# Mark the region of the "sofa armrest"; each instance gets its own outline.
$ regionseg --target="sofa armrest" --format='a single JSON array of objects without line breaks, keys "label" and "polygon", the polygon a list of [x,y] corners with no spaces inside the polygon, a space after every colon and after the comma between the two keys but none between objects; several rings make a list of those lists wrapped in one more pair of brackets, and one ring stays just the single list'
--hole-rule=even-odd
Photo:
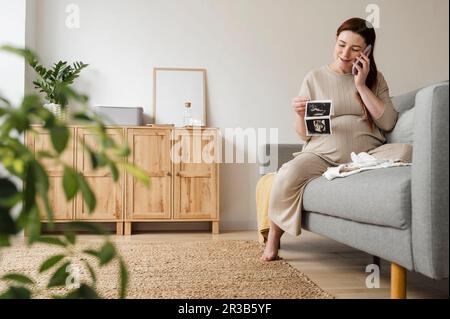
[{"label": "sofa armrest", "polygon": [[302,151],[303,144],[262,144],[259,149],[260,158],[264,159],[259,163],[259,171],[260,175],[264,175],[270,173],[275,172],[285,163],[292,159],[293,159],[293,153]]},{"label": "sofa armrest", "polygon": [[416,271],[435,279],[448,278],[449,262],[449,202],[448,198],[449,186],[449,125],[448,121],[449,115],[449,91],[448,82],[443,82],[423,89],[417,93],[415,105],[413,162],[411,179],[412,213],[411,225],[412,229],[412,242],[414,265]]}]

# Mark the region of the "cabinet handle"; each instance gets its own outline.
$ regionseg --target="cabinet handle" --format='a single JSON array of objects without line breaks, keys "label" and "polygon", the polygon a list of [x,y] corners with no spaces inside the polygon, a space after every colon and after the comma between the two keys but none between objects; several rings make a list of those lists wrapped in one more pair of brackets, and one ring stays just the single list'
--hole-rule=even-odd
[{"label": "cabinet handle", "polygon": [[197,177],[210,178],[212,177],[211,172],[195,172],[183,171],[179,171],[181,172],[177,172],[176,176],[182,177],[193,178]]},{"label": "cabinet handle", "polygon": [[167,172],[167,176],[171,177],[172,175],[172,173],[171,172]]}]

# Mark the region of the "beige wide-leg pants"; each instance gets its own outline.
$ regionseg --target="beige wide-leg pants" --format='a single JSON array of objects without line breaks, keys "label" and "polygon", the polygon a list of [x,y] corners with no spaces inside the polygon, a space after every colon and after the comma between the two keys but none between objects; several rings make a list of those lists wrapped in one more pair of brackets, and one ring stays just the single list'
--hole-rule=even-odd
[{"label": "beige wide-leg pants", "polygon": [[269,205],[269,219],[286,232],[294,236],[298,236],[301,232],[301,223],[302,201],[303,194],[305,187],[309,181],[322,175],[329,166],[334,166],[314,153],[301,152],[295,158],[281,166],[274,178],[270,194]]}]

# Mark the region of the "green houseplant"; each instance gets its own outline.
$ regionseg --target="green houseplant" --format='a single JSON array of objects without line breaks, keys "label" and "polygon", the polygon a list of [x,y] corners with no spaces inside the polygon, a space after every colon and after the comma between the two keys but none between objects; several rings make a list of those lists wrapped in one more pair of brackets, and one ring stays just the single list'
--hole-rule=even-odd
[{"label": "green houseplant", "polygon": [[40,93],[43,93],[47,102],[44,106],[52,112],[58,117],[67,118],[67,111],[68,97],[63,91],[65,87],[72,85],[75,79],[79,77],[81,71],[89,65],[80,61],[70,64],[66,61],[59,61],[53,65],[50,69],[45,68],[42,64],[40,64],[36,57],[30,56],[28,63],[35,70],[38,77],[33,83]]},{"label": "green houseplant", "polygon": [[[96,268],[115,262],[119,268],[118,288],[118,296],[123,299],[126,295],[128,276],[125,261],[118,253],[114,244],[97,224],[77,222],[70,223],[65,227],[63,236],[44,236],[41,231],[40,208],[38,201],[44,202],[45,212],[52,227],[53,213],[49,200],[49,179],[42,163],[43,159],[54,161],[64,166],[64,174],[61,186],[68,201],[73,200],[77,193],[82,193],[85,202],[91,213],[95,210],[96,202],[95,194],[82,175],[62,160],[61,156],[67,145],[69,138],[69,131],[66,123],[44,107],[40,97],[35,94],[25,95],[19,106],[14,106],[6,99],[0,96],[0,163],[8,171],[8,176],[0,175],[0,248],[12,245],[11,238],[26,229],[28,234],[27,243],[32,247],[35,242],[60,247],[61,252],[48,257],[39,267],[39,275],[50,274],[48,281],[44,287],[39,287],[37,279],[20,273],[0,273],[0,280],[8,287],[0,294],[0,298],[28,298],[45,296],[57,298],[97,298],[101,296],[96,288]],[[144,183],[148,184],[148,177],[142,170],[125,162],[124,158],[129,155],[128,145],[119,145],[106,134],[106,129],[100,118],[89,111],[86,105],[87,97],[73,90],[70,85],[85,65],[81,64],[72,69],[63,63],[57,63],[51,71],[44,71],[34,54],[26,49],[3,46],[0,50],[6,51],[21,55],[38,72],[42,79],[35,81],[51,100],[65,107],[70,100],[75,100],[86,106],[84,110],[71,115],[71,119],[84,122],[96,134],[98,146],[95,151],[84,145],[90,156],[92,167],[96,169],[103,167],[108,167],[115,182],[119,176],[119,168],[127,170]],[[33,131],[32,124],[36,121],[42,123],[42,128],[48,132],[51,138],[52,148],[35,154],[23,144],[20,136],[27,131]],[[77,249],[77,237],[74,232],[80,228],[103,235],[105,239],[99,248]],[[83,266],[90,277],[77,285],[61,293],[61,288],[67,287],[67,281],[71,274],[67,270],[77,256],[83,262]],[[53,89],[43,81],[44,77],[52,81]],[[94,264],[82,256],[96,259],[98,263]],[[21,181],[21,187],[13,181],[17,179]],[[13,211],[19,211],[16,216]],[[60,69],[70,70],[65,72]]]}]

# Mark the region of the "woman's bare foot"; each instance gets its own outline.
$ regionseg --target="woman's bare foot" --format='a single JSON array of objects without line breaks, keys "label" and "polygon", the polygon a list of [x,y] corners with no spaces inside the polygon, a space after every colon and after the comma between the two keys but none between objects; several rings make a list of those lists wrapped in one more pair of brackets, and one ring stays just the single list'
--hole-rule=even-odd
[{"label": "woman's bare foot", "polygon": [[277,244],[267,241],[261,260],[266,261],[271,261],[279,259],[278,254],[278,244]]},{"label": "woman's bare foot", "polygon": [[279,247],[280,243],[280,239],[284,231],[277,226],[277,225],[272,222],[271,223],[268,238],[262,257],[261,255],[261,260],[266,261],[271,261],[279,259],[278,254]]}]

